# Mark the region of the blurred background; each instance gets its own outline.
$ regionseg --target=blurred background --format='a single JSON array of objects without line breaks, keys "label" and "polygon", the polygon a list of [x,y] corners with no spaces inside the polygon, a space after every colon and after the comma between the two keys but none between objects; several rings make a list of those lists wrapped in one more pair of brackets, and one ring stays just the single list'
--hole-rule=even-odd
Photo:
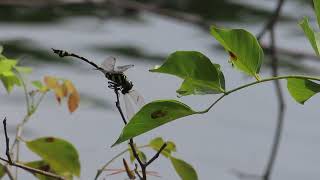
[{"label": "blurred background", "polygon": [[[27,78],[34,81],[46,75],[62,77],[72,80],[79,91],[81,96],[80,109],[71,115],[64,106],[58,106],[51,93],[44,101],[41,107],[26,126],[24,133],[25,139],[32,139],[41,136],[55,136],[63,138],[73,143],[79,151],[82,166],[81,179],[93,179],[97,169],[119,152],[128,146],[124,143],[114,148],[110,148],[122,130],[123,124],[114,105],[114,94],[107,87],[107,81],[100,73],[95,71],[87,64],[68,58],[60,59],[52,53],[51,48],[63,49],[79,54],[99,64],[108,56],[116,56],[118,65],[132,64],[136,66],[127,72],[128,78],[134,83],[134,87],[144,96],[147,102],[158,99],[177,99],[198,110],[202,110],[209,106],[217,96],[212,95],[177,98],[175,91],[179,86],[181,80],[175,77],[147,72],[155,65],[161,64],[170,53],[179,50],[195,50],[203,53],[216,63],[221,64],[226,80],[227,90],[253,80],[234,70],[228,62],[228,56],[209,33],[209,26],[213,24],[230,28],[245,28],[254,34],[259,33],[272,14],[277,4],[277,0],[174,0],[136,0],[0,0],[0,43],[4,48],[4,54],[9,57],[20,59],[21,64],[32,67],[35,71]],[[273,83],[266,83],[242,91],[227,97],[208,113],[180,119],[136,138],[136,142],[141,145],[158,136],[176,142],[178,151],[176,156],[192,164],[198,173],[199,179],[214,179],[225,180],[244,179],[237,172],[259,175],[264,171],[269,155],[276,123],[277,109],[277,100]],[[283,86],[287,108],[283,136],[271,180],[315,180],[320,178],[320,146],[319,97],[313,98],[302,107],[289,97],[284,81]],[[306,74],[319,75],[319,60],[315,57],[312,49],[298,24],[304,15],[310,17],[314,28],[316,23],[311,0],[291,0],[285,2],[279,23],[276,30],[277,46],[280,57],[280,74]],[[15,125],[21,121],[25,111],[23,91],[16,88],[9,96],[2,86],[0,92],[0,117],[7,116],[11,139],[15,138]],[[159,158],[149,169],[160,173],[163,179],[179,179],[167,159]],[[270,77],[269,44],[267,34],[261,41],[266,54],[262,70],[262,77]],[[21,159],[25,161],[39,159],[23,147]],[[100,179],[125,179],[125,174],[108,177],[104,174]],[[4,137],[0,136],[0,153],[4,156]],[[112,166],[112,168],[122,168],[121,159]],[[22,173],[21,179],[32,179],[28,173]],[[154,176],[149,179],[159,179]]]}]

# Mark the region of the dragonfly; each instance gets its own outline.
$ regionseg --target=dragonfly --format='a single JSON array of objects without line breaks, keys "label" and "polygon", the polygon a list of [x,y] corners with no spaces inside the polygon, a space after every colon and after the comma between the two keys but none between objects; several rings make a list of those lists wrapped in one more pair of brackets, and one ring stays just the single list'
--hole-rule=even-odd
[{"label": "dragonfly", "polygon": [[138,109],[142,107],[145,103],[143,96],[137,91],[138,90],[133,89],[133,83],[127,79],[127,76],[123,73],[127,70],[133,67],[135,65],[129,64],[131,65],[116,66],[116,58],[115,58],[111,56],[105,59],[100,66],[89,60],[76,54],[67,52],[67,51],[55,49],[52,49],[54,53],[58,55],[60,57],[68,57],[66,56],[74,57],[83,61],[89,64],[95,68],[97,70],[103,73],[104,75],[108,80],[108,86],[110,89],[114,89],[115,91],[120,90],[120,91],[123,95],[124,103],[128,120],[130,120]]}]

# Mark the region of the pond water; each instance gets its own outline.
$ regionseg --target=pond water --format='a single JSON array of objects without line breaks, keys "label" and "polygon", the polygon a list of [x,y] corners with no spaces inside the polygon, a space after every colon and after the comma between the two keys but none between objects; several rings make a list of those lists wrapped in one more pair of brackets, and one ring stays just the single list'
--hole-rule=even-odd
[{"label": "pond water", "polygon": [[[1,23],[0,40],[22,38],[31,39],[45,49],[56,48],[65,49],[82,55],[99,63],[107,56],[113,55],[118,58],[118,64],[135,64],[134,68],[130,69],[127,74],[137,90],[144,96],[147,102],[158,99],[177,99],[198,110],[206,109],[218,96],[211,95],[186,97],[178,99],[175,92],[181,82],[178,78],[148,72],[148,69],[161,62],[148,59],[140,59],[99,51],[93,47],[102,47],[110,45],[137,45],[145,50],[149,54],[159,54],[165,56],[177,50],[196,50],[202,52],[215,62],[221,64],[226,80],[227,88],[230,89],[244,83],[253,81],[232,68],[225,53],[212,47],[216,42],[209,33],[190,24],[144,12],[142,23],[134,23],[123,20],[111,19],[104,21],[91,17],[69,18],[54,24],[27,24]],[[258,175],[262,174],[268,158],[276,121],[277,105],[273,83],[266,83],[231,95],[218,104],[207,114],[188,117],[173,122],[136,138],[136,142],[141,145],[158,136],[176,142],[178,152],[176,156],[183,159],[193,165],[197,171],[200,179],[212,179],[227,180],[238,179],[233,172],[238,171]],[[94,71],[86,64],[77,62],[73,65],[49,63],[45,65],[37,66],[29,79],[33,80],[48,75],[63,77],[72,80],[79,90],[81,96],[86,97],[82,100],[79,110],[72,114],[68,113],[66,105],[58,106],[52,94],[47,97],[38,111],[26,126],[24,135],[25,139],[31,139],[42,136],[54,136],[63,138],[72,142],[79,150],[82,168],[80,179],[93,179],[97,169],[123,149],[128,147],[125,143],[110,149],[110,147],[118,136],[123,126],[121,119],[114,105],[114,94],[107,87],[107,82],[101,74]],[[319,179],[320,155],[320,146],[319,97],[314,97],[303,106],[296,104],[286,91],[285,81],[283,86],[287,107],[287,113],[285,119],[285,126],[281,146],[272,177],[273,180],[281,180],[285,179],[296,180],[306,179],[311,180]],[[7,116],[11,138],[14,138],[14,127],[22,118],[25,112],[22,91],[16,89],[8,96],[2,88],[0,92],[0,117]],[[296,21],[291,21],[286,23],[282,23],[277,30],[278,46],[313,53],[311,47],[301,33]],[[160,158],[148,169],[160,172],[162,179],[178,179],[168,160],[164,158]],[[305,15],[313,15],[310,9],[299,8],[299,3],[289,3],[285,8],[285,14],[295,17],[301,17]],[[220,25],[245,28],[256,34],[262,26],[263,22],[248,23],[225,23],[221,22]],[[25,161],[37,159],[35,155],[23,148],[21,158]],[[102,175],[100,179],[125,179],[125,174],[109,177]],[[304,65],[315,68],[319,68],[319,64],[306,61]],[[263,1],[259,6],[273,8],[267,1]],[[269,77],[269,69],[263,69],[262,77]],[[111,168],[121,168],[121,158]],[[1,135],[0,144],[4,153],[4,139]],[[29,179],[30,175],[23,173],[20,179]],[[282,70],[282,74],[288,74],[293,72]],[[28,57],[22,60],[27,63]]]}]

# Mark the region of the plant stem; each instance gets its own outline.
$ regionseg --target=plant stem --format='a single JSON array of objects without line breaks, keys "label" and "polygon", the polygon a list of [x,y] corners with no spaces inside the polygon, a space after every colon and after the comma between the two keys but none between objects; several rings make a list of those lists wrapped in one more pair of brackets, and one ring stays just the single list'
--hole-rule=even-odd
[{"label": "plant stem", "polygon": [[311,80],[320,81],[320,78],[310,76],[296,75],[289,75],[287,76],[281,76],[268,78],[262,79],[259,81],[252,82],[227,91],[215,101],[206,109],[205,110],[196,112],[197,114],[201,114],[206,113],[215,105],[225,97],[233,93],[248,87],[253,86],[257,84],[265,83],[265,82],[278,80],[285,79],[293,79],[291,78],[300,79],[304,79]]},{"label": "plant stem", "polygon": [[[129,148],[126,149],[116,155],[104,165],[98,170],[96,176],[95,175],[95,180],[99,179],[98,178],[105,169],[113,162],[118,158],[125,154],[126,153],[131,149]],[[143,145],[145,146],[141,146],[135,147],[138,149],[149,147],[151,146],[147,145]]]}]

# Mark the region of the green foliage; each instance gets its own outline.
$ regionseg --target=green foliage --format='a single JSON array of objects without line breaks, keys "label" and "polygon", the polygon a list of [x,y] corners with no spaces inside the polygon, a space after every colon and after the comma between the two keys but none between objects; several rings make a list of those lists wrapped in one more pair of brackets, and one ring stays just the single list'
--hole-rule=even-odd
[{"label": "green foliage", "polygon": [[170,159],[173,166],[176,171],[182,180],[197,180],[198,178],[197,174],[194,168],[189,164],[182,160],[171,156]]},{"label": "green foliage", "polygon": [[225,92],[225,82],[223,73],[222,73],[218,64],[213,64],[206,56],[199,52],[193,51],[178,51],[171,54],[164,63],[163,65],[157,68],[150,70],[152,72],[164,73],[174,75],[183,79],[184,80],[177,92],[180,96],[185,96],[193,94],[214,94],[221,93]]},{"label": "green foliage", "polygon": [[307,17],[305,17],[299,24],[300,26],[303,30],[308,39],[312,46],[312,47],[317,55],[319,56],[320,54],[319,48],[320,46],[320,33],[313,30],[310,25]]},{"label": "green foliage", "polygon": [[1,163],[0,166],[0,180],[5,174],[6,173],[4,168],[5,168]]},{"label": "green foliage", "polygon": [[172,152],[176,152],[176,146],[174,142],[170,141],[164,142],[164,140],[160,137],[152,139],[149,143],[149,146],[156,151],[159,151],[161,147],[164,143],[167,143],[167,146],[162,150],[161,154],[166,157],[170,157]]},{"label": "green foliage", "polygon": [[320,27],[320,0],[313,0],[315,13],[316,13],[316,17],[318,22],[318,26]]},{"label": "green foliage", "polygon": [[237,68],[248,75],[253,76],[257,79],[259,79],[258,73],[259,73],[262,62],[263,61],[264,53],[257,40],[252,34],[245,30],[241,29],[224,29],[213,26],[211,28],[211,33],[215,38],[225,49],[229,53],[230,57],[230,62]]},{"label": "green foliage", "polygon": [[120,136],[116,142],[111,146],[114,146],[132,138],[147,132],[162,125],[175,120],[179,118],[187,116],[196,113],[188,106],[178,101],[174,100],[158,100],[147,104],[142,107],[140,111],[136,113],[126,126],[124,127]]},{"label": "green foliage", "polygon": [[[60,175],[64,177],[66,177],[66,179],[70,180],[72,179],[72,175],[69,173],[58,174],[58,173],[53,170],[49,163],[46,162],[42,160],[37,160],[39,161],[34,161],[23,163],[27,166],[44,171],[49,172]],[[35,174],[33,173],[34,176],[40,180],[54,180],[57,178],[53,178],[46,176],[38,174]]]},{"label": "green foliage", "polygon": [[[139,150],[139,148],[134,144],[136,151],[140,159],[143,163],[147,162],[147,157],[143,151]],[[133,163],[135,159],[135,157],[131,148],[130,147],[129,145],[129,149],[130,159],[131,163]]]},{"label": "green foliage", "polygon": [[320,92],[320,85],[312,81],[305,79],[297,79],[291,78],[287,80],[287,87],[291,95],[298,103],[303,104],[309,99],[317,93]]},{"label": "green foliage", "polygon": [[43,137],[31,141],[27,141],[26,144],[29,149],[38,155],[46,162],[50,165],[50,169],[51,169],[59,174],[69,174],[74,175],[79,177],[80,175],[80,164],[78,152],[72,144],[62,139],[57,138],[53,137]]},{"label": "green foliage", "polygon": [[8,93],[10,93],[12,90],[14,86],[21,86],[21,81],[17,74],[17,72],[22,73],[29,73],[32,71],[31,68],[17,66],[18,61],[13,59],[9,59],[4,56],[0,54],[0,78],[4,86]]}]

